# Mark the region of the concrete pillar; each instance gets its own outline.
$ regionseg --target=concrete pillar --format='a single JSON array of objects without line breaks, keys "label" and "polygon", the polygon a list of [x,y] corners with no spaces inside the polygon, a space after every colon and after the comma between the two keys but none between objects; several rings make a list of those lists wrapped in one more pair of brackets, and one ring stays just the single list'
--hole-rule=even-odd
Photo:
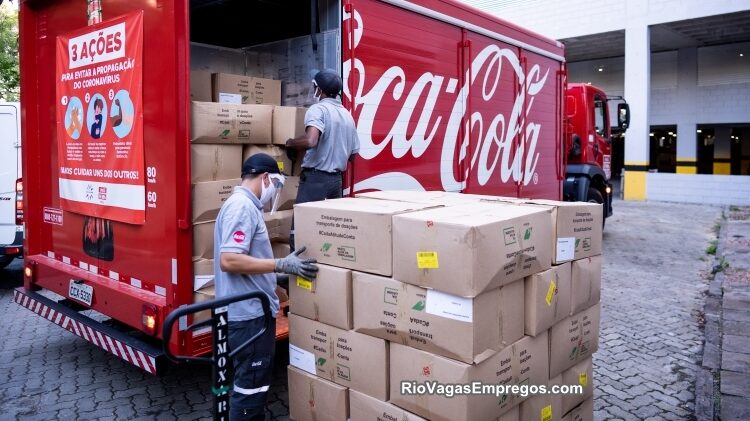
[{"label": "concrete pillar", "polygon": [[714,152],[713,174],[718,175],[731,175],[731,141],[730,136],[731,128],[723,126],[725,127],[716,127],[715,131]]},{"label": "concrete pillar", "polygon": [[696,86],[697,86],[697,47],[691,47],[678,50],[677,96],[678,100],[676,105],[678,118],[677,123],[677,131],[676,172],[684,174],[697,174],[697,143],[696,106],[698,102]]},{"label": "concrete pillar", "polygon": [[631,111],[630,125],[625,135],[625,162],[624,199],[629,200],[646,200],[646,177],[649,160],[649,124],[650,66],[650,43],[649,28],[643,19],[634,24],[627,27],[625,31],[625,67],[624,96],[630,105]]},{"label": "concrete pillar", "polygon": [[750,175],[750,128],[743,128],[741,132],[741,156],[742,154],[741,163],[741,169],[740,173],[743,175]]}]

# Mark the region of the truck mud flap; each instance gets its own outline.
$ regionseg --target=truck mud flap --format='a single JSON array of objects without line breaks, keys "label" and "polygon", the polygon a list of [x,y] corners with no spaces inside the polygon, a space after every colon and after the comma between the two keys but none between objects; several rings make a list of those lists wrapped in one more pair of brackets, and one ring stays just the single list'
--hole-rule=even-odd
[{"label": "truck mud flap", "polygon": [[29,290],[23,287],[14,289],[14,301],[23,307],[95,345],[123,360],[153,375],[158,375],[163,371],[167,363],[166,357],[160,348],[131,337],[125,333],[83,315],[38,293]]}]

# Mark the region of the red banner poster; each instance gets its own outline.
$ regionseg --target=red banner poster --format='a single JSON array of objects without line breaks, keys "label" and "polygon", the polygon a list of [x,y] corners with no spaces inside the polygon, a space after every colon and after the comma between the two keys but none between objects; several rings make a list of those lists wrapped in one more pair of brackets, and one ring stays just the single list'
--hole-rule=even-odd
[{"label": "red banner poster", "polygon": [[145,188],[142,101],[143,13],[137,12],[81,29],[57,38],[56,60],[57,102],[57,127],[59,174],[59,191],[62,208],[72,212],[133,224],[145,224]]}]

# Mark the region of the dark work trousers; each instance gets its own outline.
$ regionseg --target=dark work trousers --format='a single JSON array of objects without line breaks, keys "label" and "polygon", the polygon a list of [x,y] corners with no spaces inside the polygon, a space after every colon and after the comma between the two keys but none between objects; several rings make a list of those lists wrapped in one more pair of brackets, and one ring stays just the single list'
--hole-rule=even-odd
[{"label": "dark work trousers", "polygon": [[[328,199],[342,198],[342,172],[330,173],[312,169],[303,168],[300,179],[296,200],[296,204],[317,201]],[[292,220],[291,234],[289,241],[291,250],[295,250],[294,236],[294,220]]]},{"label": "dark work trousers", "polygon": [[[272,378],[273,361],[275,350],[276,319],[273,318],[270,328],[258,339],[235,355],[232,360],[234,367],[234,383],[233,390],[230,400],[230,421],[265,421],[265,407]],[[230,322],[228,327],[230,352],[240,346],[263,328],[264,324],[264,316],[245,321]]]}]

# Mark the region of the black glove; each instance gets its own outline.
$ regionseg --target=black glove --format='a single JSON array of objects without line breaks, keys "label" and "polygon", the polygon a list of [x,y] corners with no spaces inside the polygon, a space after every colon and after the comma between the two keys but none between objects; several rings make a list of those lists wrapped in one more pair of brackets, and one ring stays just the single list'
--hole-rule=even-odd
[{"label": "black glove", "polygon": [[297,158],[297,151],[295,148],[291,147],[286,147],[286,155],[290,161],[295,162],[296,162]]},{"label": "black glove", "polygon": [[285,273],[293,275],[301,276],[307,279],[315,279],[318,269],[317,265],[315,265],[316,261],[314,258],[301,259],[299,255],[305,251],[307,247],[303,247],[296,250],[284,258],[276,259],[275,270],[277,272]]}]

